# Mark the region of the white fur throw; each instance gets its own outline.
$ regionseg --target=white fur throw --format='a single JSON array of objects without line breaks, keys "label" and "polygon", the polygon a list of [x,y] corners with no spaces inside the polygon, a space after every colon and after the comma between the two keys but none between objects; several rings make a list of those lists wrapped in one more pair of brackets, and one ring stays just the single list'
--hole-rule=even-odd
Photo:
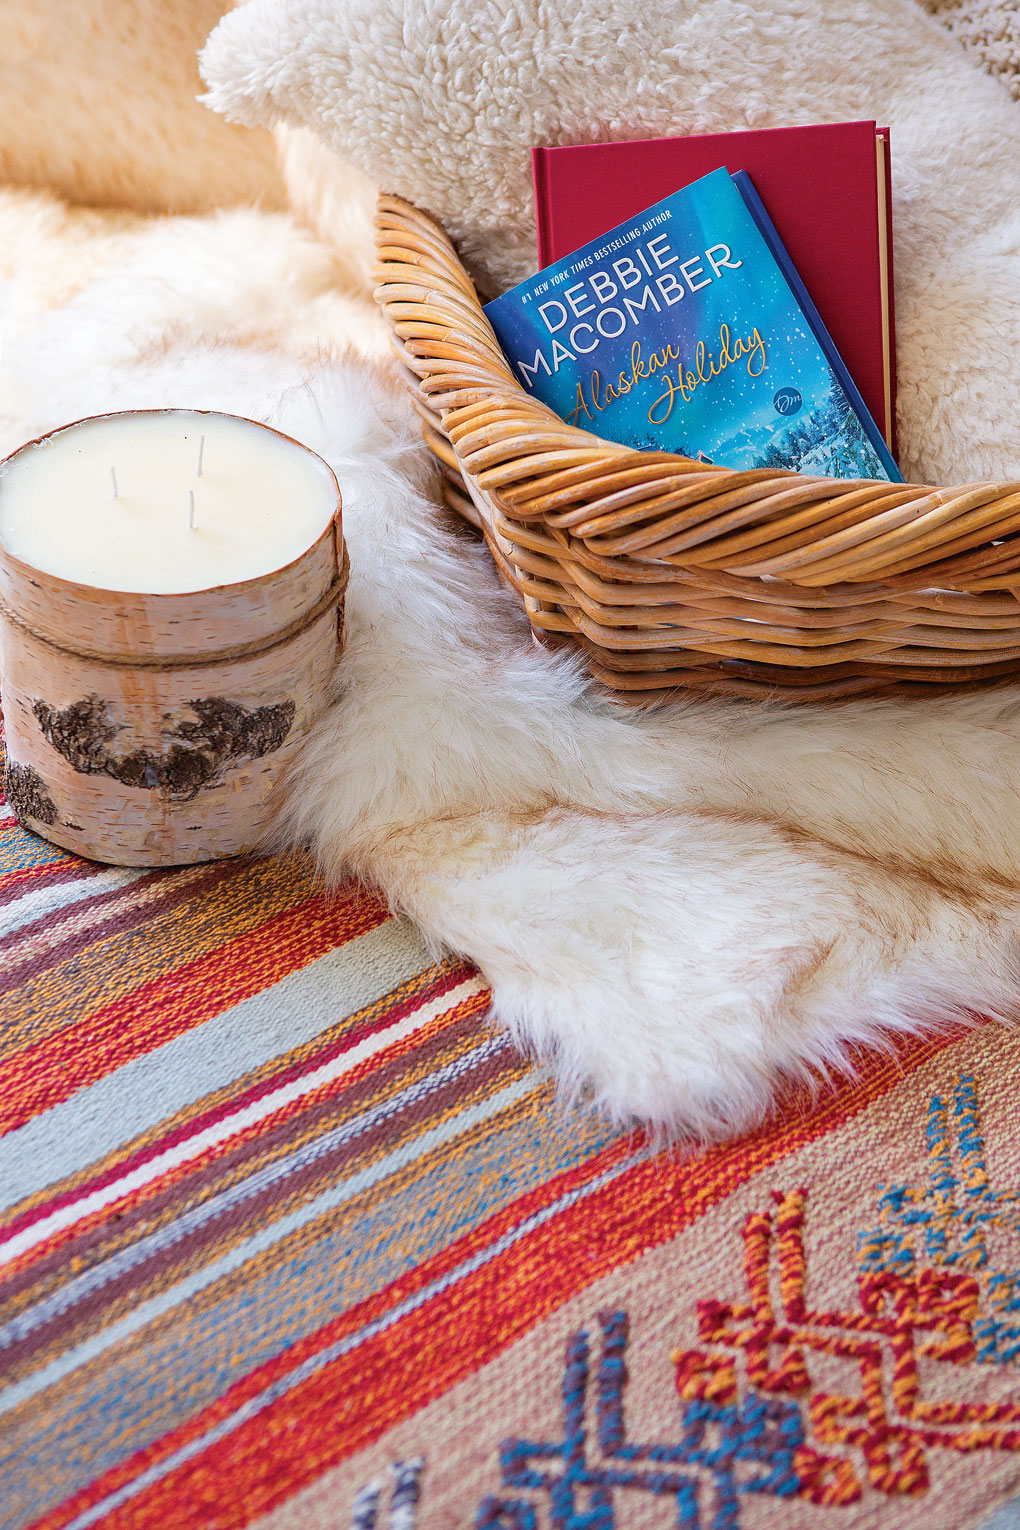
[{"label": "white fur throw", "polygon": [[914,706],[882,704],[796,712],[730,705],[687,705],[638,716],[602,701],[567,662],[534,648],[514,600],[497,582],[486,551],[451,526],[428,497],[429,467],[407,399],[376,364],[344,353],[356,334],[364,357],[377,336],[356,303],[331,291],[332,256],[279,217],[249,213],[123,224],[11,194],[0,195],[1,264],[22,272],[8,290],[0,452],[68,419],[110,408],[182,405],[225,409],[270,421],[327,455],[340,479],[352,566],[341,698],[306,754],[288,800],[288,836],[313,841],[331,878],[358,871],[438,942],[473,957],[493,985],[495,1017],[618,1116],[712,1137],[745,1128],[763,1114],[785,1074],[847,1063],[850,1042],[874,1042],[891,1031],[935,1025],[951,1014],[1015,1012],[1020,921],[1020,693],[1013,688]]},{"label": "white fur throw", "polygon": [[1013,341],[1020,306],[1020,114],[1002,86],[981,72],[945,31],[907,0],[525,0],[252,0],[220,21],[201,57],[212,105],[247,124],[307,126],[382,186],[437,214],[486,288],[503,287],[535,267],[535,246],[529,151],[532,145],[873,117],[891,126],[894,174],[901,462],[907,477],[947,483],[1020,471],[1020,349]]},{"label": "white fur throw", "polygon": [[[353,861],[430,932],[474,956],[495,986],[497,1014],[617,1113],[708,1134],[738,1129],[761,1113],[784,1071],[844,1059],[846,1042],[962,1009],[1014,1011],[1019,857],[1017,694],[789,713],[695,705],[627,719],[580,692],[565,670],[518,647],[513,614],[491,584],[482,618],[473,552],[449,562],[417,528],[419,557],[394,574],[404,622],[429,624],[428,664],[415,673],[395,662],[382,692],[358,682],[308,760],[309,791],[292,797],[293,821],[319,844],[333,870]],[[220,23],[202,59],[213,102],[244,121],[308,126],[372,177],[440,215],[486,283],[506,284],[534,266],[530,144],[873,116],[893,128],[901,438],[907,475],[947,481],[1020,472],[1020,355],[1013,317],[1020,306],[1020,116],[1009,96],[908,0],[679,0],[610,0],[598,6],[502,0],[253,0]],[[390,623],[380,619],[375,639],[391,642]]]}]

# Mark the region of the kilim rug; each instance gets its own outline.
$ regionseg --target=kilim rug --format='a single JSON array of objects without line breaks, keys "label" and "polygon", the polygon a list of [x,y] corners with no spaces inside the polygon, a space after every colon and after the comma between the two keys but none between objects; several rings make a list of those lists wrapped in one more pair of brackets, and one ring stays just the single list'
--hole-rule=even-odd
[{"label": "kilim rug", "polygon": [[0,1266],[0,1525],[5,1530],[229,1530],[605,1530],[678,1526],[685,1530],[949,1530],[1015,1524],[1007,1502],[1020,1488],[1020,1039],[988,1024],[862,1061],[855,1081],[796,1101],[761,1134],[684,1161],[554,1102],[546,1081],[485,1022],[486,990],[468,967],[431,962],[412,930],[354,887],[324,897],[301,863],[241,862],[157,873],[105,869],[57,852],[0,815],[0,982],[3,998]]}]

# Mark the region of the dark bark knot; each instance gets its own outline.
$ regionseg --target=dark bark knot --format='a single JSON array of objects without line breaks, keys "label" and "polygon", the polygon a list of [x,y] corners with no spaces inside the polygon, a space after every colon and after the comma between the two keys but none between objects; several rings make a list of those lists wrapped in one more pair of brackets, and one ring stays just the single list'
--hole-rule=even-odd
[{"label": "dark bark knot", "polygon": [[60,710],[39,699],[33,703],[33,712],[47,741],[78,773],[107,776],[127,787],[155,790],[171,801],[190,801],[203,789],[215,783],[228,765],[245,758],[257,759],[273,753],[283,744],[291,729],[297,709],[292,701],[250,709],[219,697],[190,700],[187,706],[193,717],[165,715],[164,736],[169,742],[163,753],[144,748],[118,754],[113,746],[120,728],[109,720],[106,702],[93,694]]},{"label": "dark bark knot", "polygon": [[33,767],[8,761],[3,776],[4,793],[11,808],[20,822],[30,819],[46,825],[52,825],[57,822],[59,816],[57,807],[50,796],[47,784],[42,777]]}]

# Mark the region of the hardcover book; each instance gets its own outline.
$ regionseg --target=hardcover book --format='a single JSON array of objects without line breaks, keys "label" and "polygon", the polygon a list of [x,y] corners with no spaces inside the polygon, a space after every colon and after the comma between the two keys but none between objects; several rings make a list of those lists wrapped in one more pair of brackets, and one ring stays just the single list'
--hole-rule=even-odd
[{"label": "hardcover book", "polygon": [[673,192],[719,167],[741,168],[750,175],[794,264],[888,445],[895,452],[895,362],[891,188],[888,131],[870,120],[684,137],[534,149],[533,160],[540,264],[547,267]]},{"label": "hardcover book", "polygon": [[845,368],[748,177],[719,169],[648,208],[487,305],[485,311],[519,382],[565,420],[606,438],[644,450],[667,450],[732,468],[770,467],[839,478],[901,478],[885,443]]}]

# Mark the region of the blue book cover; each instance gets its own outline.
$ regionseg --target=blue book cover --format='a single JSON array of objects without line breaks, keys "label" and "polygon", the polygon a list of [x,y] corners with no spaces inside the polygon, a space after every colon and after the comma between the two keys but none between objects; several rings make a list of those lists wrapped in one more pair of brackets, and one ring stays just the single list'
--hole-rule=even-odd
[{"label": "blue book cover", "polygon": [[519,382],[564,419],[605,438],[644,450],[667,450],[732,468],[784,467],[815,476],[903,479],[836,351],[747,175],[719,169],[673,194],[486,305],[485,312]]}]

